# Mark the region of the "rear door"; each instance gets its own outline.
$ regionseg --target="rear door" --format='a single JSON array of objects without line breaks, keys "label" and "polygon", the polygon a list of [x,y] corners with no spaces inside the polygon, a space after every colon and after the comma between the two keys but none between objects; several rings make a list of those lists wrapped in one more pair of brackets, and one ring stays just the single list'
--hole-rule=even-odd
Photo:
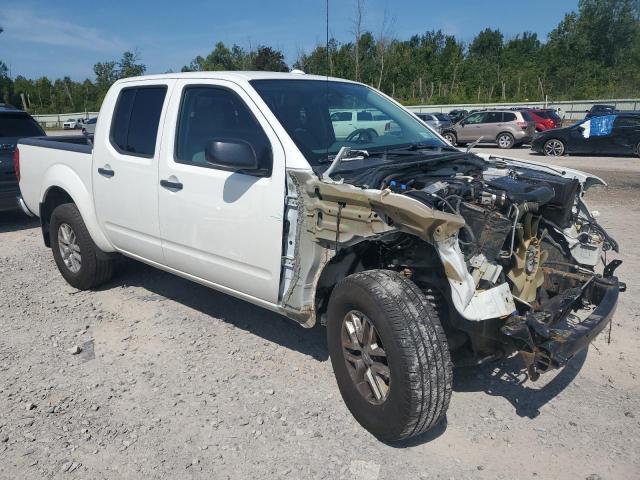
[{"label": "rear door", "polygon": [[503,120],[503,112],[486,112],[483,117],[482,122],[478,131],[480,136],[482,136],[484,141],[493,142],[495,141],[498,133],[502,132]]},{"label": "rear door", "polygon": [[171,85],[170,81],[156,82],[142,82],[123,88],[115,98],[108,98],[102,112],[113,112],[112,116],[101,118],[97,126],[94,143],[92,180],[95,206],[98,219],[107,236],[116,248],[126,253],[159,263],[163,263],[163,259],[158,216],[158,165],[161,125]]},{"label": "rear door", "polygon": [[640,116],[619,116],[614,121],[611,140],[607,145],[606,153],[617,154],[623,154],[640,153]]},{"label": "rear door", "polygon": [[[235,83],[221,80],[200,80],[197,85],[190,81],[178,81],[171,103],[166,130],[175,133],[164,138],[159,178],[163,185],[159,191],[160,228],[166,265],[185,274],[273,303],[277,303],[282,254],[283,221],[285,193],[285,154],[277,136],[248,94]],[[249,142],[266,172],[261,176],[226,171],[208,163],[205,151],[207,143],[215,139],[222,139]]]}]

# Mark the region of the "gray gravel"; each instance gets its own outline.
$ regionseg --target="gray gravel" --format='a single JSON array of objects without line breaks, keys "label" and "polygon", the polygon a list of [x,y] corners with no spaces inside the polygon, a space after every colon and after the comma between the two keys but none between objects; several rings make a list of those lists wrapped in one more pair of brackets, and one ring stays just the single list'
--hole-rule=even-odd
[{"label": "gray gravel", "polygon": [[[396,446],[378,442],[355,422],[340,399],[329,362],[322,328],[306,330],[279,316],[130,260],[123,262],[112,282],[98,291],[79,292],[65,284],[42,241],[37,223],[16,214],[0,214],[0,478],[146,479],[151,478],[268,478],[387,479],[534,478],[623,479],[640,477],[640,385],[637,378],[640,355],[639,341],[640,261],[637,232],[640,221],[640,170],[637,159],[594,159],[562,158],[561,163],[600,173],[612,186],[589,195],[591,206],[601,212],[601,220],[620,241],[624,263],[619,272],[629,286],[616,315],[610,345],[604,333],[587,353],[578,357],[564,370],[543,376],[538,383],[523,383],[517,358],[479,369],[457,370],[447,423],[424,436]],[[523,149],[511,154],[528,156]]]}]

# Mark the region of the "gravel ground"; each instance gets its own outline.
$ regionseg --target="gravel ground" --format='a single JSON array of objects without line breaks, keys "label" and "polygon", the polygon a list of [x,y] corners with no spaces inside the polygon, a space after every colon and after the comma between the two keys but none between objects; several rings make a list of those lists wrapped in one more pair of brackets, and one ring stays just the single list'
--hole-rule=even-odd
[{"label": "gravel ground", "polygon": [[[593,209],[601,211],[601,221],[621,243],[623,264],[618,273],[629,287],[617,311],[609,344],[605,333],[563,370],[544,375],[537,383],[525,382],[517,358],[475,369],[456,370],[453,396],[446,424],[407,443],[389,445],[379,442],[355,422],[341,400],[328,358],[323,327],[306,330],[279,316],[135,262],[124,260],[112,282],[98,291],[79,292],[68,286],[58,273],[49,250],[44,247],[37,223],[17,214],[0,214],[0,478],[80,478],[84,479],[167,478],[325,478],[329,479],[464,478],[533,478],[624,479],[640,477],[640,389],[636,369],[639,364],[640,253],[635,234],[640,223],[640,163],[639,159],[566,157],[555,162],[599,174],[611,185],[587,195]],[[516,149],[509,154],[528,158],[527,150]]]}]

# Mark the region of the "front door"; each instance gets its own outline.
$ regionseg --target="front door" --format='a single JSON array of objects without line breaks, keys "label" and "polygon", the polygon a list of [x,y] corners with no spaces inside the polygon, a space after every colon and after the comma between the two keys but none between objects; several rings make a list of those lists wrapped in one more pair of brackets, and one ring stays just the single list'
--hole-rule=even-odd
[{"label": "front door", "polygon": [[478,139],[481,135],[484,113],[480,112],[481,113],[475,113],[470,115],[461,121],[456,128],[456,134],[459,142],[472,142]]},{"label": "front door", "polygon": [[[164,139],[160,167],[159,209],[163,251],[167,266],[205,281],[273,303],[277,303],[281,264],[285,191],[285,162],[284,151],[274,132],[248,95],[233,82],[204,80],[197,85],[178,82],[167,116],[174,124],[168,129],[177,133]],[[248,142],[253,148],[265,173],[261,176],[225,171],[207,163],[206,144],[214,138]]]},{"label": "front door", "polygon": [[117,98],[107,98],[103,110],[113,112],[113,116],[101,117],[94,141],[92,173],[94,201],[98,220],[111,242],[118,250],[159,263],[163,261],[158,216],[158,169],[160,125],[171,82],[146,82],[137,83],[120,91]]}]

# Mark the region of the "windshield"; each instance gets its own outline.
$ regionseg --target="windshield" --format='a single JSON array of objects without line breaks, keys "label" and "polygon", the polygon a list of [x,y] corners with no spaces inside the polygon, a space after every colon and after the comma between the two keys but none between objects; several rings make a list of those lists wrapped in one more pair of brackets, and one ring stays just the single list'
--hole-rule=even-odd
[{"label": "windshield", "polygon": [[311,165],[317,165],[338,152],[341,147],[348,146],[354,149],[363,149],[373,153],[409,146],[424,148],[449,147],[413,115],[366,86],[343,82],[315,80],[255,80],[250,82],[266,103]]},{"label": "windshield", "polygon": [[17,137],[15,138],[26,137],[41,136],[45,134],[42,129],[36,121],[31,117],[23,113],[3,113],[0,117],[0,137]]}]

